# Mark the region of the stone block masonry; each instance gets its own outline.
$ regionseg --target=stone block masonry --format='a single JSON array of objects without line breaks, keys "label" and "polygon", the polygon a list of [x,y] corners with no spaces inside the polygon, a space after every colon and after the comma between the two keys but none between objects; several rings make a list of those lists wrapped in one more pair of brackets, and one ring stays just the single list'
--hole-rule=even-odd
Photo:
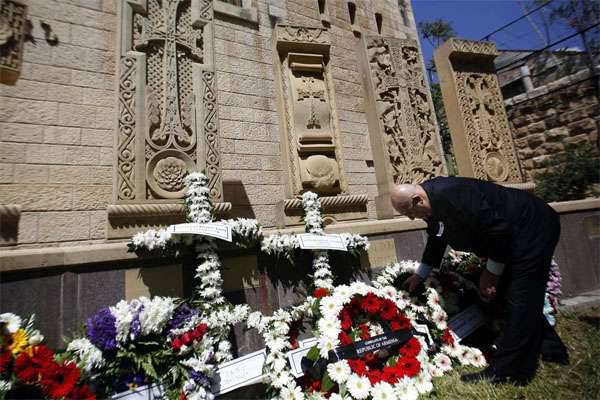
[{"label": "stone block masonry", "polygon": [[[27,6],[27,16],[32,26],[31,39],[25,43],[22,70],[14,85],[0,85],[0,204],[17,204],[21,206],[18,240],[19,245],[40,245],[104,239],[106,205],[110,201],[112,188],[113,117],[115,100],[114,90],[116,3],[111,0],[64,1],[60,0],[18,0]],[[51,28],[51,40],[46,40],[42,22]]]},{"label": "stone block masonry", "polygon": [[505,101],[506,109],[523,171],[530,178],[545,170],[545,163],[550,157],[562,154],[584,143],[596,143],[598,139],[598,132],[600,121],[600,105],[596,96],[593,79],[589,79],[589,71],[581,71],[573,75],[562,78],[545,86],[537,88],[531,92],[517,96]]}]

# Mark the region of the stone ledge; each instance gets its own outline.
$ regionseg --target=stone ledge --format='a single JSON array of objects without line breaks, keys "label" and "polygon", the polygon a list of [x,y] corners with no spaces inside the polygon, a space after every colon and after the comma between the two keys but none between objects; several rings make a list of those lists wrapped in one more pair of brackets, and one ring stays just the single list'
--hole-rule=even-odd
[{"label": "stone ledge", "polygon": [[600,209],[600,198],[586,198],[588,199],[561,202],[549,203],[549,204],[557,213],[562,214],[575,212],[582,211],[592,210],[596,210]]},{"label": "stone ledge", "polygon": [[258,24],[258,12],[256,7],[241,7],[223,2],[223,1],[216,0],[214,3],[214,10],[215,14],[220,14],[245,21],[255,24]]},{"label": "stone ledge", "polygon": [[[0,250],[0,273],[12,272],[53,267],[71,266],[107,262],[114,262],[135,259],[137,255],[127,252],[126,242],[118,242],[83,246],[34,248],[30,249],[24,249]],[[405,217],[393,219],[342,223],[325,226],[325,233],[332,233],[350,232],[365,235],[377,235],[403,232],[426,229],[425,222],[418,220],[410,220]],[[560,214],[584,211],[591,211],[600,209],[600,197],[581,200],[555,203],[549,204]],[[273,228],[264,230],[264,235],[275,234],[303,233],[304,227],[295,227],[293,228],[277,229]]]}]

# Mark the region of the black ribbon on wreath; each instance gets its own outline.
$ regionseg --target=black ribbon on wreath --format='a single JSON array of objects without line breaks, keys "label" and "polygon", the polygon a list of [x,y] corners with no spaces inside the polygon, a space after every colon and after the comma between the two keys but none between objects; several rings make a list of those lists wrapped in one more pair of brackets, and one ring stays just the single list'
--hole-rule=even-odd
[{"label": "black ribbon on wreath", "polygon": [[310,361],[307,357],[303,357],[301,361],[302,370],[310,375],[315,379],[321,377],[326,369],[327,365],[341,360],[359,358],[368,353],[404,344],[415,335],[428,336],[412,328],[407,330],[401,330],[393,332],[389,332],[347,345],[338,347],[328,353],[328,359],[319,358],[316,362]]}]

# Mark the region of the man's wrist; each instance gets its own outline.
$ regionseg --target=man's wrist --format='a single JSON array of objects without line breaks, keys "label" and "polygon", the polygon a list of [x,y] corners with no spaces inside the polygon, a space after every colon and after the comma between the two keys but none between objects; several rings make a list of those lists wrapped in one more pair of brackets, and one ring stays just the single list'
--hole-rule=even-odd
[{"label": "man's wrist", "polygon": [[422,279],[426,279],[431,272],[433,268],[427,264],[421,262],[417,268],[415,272],[415,274],[422,278]]},{"label": "man's wrist", "polygon": [[503,274],[505,268],[505,264],[503,263],[498,262],[491,259],[487,260],[486,268],[489,272],[495,275],[499,276]]}]

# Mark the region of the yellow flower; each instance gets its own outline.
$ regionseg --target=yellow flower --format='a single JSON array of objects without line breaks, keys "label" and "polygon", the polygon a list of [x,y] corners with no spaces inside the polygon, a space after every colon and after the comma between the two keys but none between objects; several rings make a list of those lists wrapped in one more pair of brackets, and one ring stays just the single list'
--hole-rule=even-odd
[{"label": "yellow flower", "polygon": [[20,353],[25,350],[28,345],[28,340],[25,329],[18,329],[15,333],[11,335],[10,343],[8,347],[9,351],[11,351],[14,356]]}]

